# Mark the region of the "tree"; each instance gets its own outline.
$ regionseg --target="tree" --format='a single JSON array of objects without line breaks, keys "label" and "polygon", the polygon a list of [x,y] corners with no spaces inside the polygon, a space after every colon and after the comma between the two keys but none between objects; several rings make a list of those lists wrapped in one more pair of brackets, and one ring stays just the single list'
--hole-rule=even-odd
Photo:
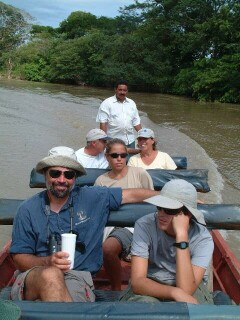
[{"label": "tree", "polygon": [[12,50],[19,46],[27,40],[31,26],[32,25],[28,22],[32,19],[30,15],[23,11],[14,7],[7,5],[0,1],[0,54],[4,52]]},{"label": "tree", "polygon": [[13,65],[12,58],[13,50],[18,47],[28,39],[30,27],[31,27],[30,21],[33,20],[31,16],[25,12],[9,5],[7,5],[0,1],[0,62],[2,66],[6,64],[8,71],[8,76],[11,77],[11,72]]},{"label": "tree", "polygon": [[68,17],[67,19],[60,23],[59,32],[65,34],[67,39],[72,39],[84,36],[85,35],[93,28],[97,26],[97,18],[95,15],[81,11],[75,11],[77,12],[72,12]]}]

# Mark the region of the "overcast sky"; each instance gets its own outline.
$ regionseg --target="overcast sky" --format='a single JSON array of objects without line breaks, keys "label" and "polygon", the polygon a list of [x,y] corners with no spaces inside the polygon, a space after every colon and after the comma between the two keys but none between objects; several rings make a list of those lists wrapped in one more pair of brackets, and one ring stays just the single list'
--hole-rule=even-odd
[{"label": "overcast sky", "polygon": [[67,18],[71,12],[76,11],[82,11],[89,12],[99,17],[100,16],[114,17],[118,15],[118,9],[126,5],[133,4],[135,0],[0,0],[2,2],[24,10],[30,14],[36,19],[35,23],[46,26],[58,27],[60,22]]}]

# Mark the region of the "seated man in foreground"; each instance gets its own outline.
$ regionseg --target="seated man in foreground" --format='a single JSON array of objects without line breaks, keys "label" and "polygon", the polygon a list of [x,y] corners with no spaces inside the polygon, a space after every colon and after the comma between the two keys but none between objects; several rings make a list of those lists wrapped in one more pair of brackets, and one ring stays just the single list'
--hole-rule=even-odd
[{"label": "seated man in foreground", "polygon": [[[75,187],[76,177],[85,174],[85,170],[77,160],[75,153],[71,148],[63,147],[57,147],[49,151],[49,155],[37,163],[36,172],[44,174],[47,190],[42,191],[22,203],[18,210],[13,226],[12,242],[10,250],[15,264],[19,271],[11,292],[11,299],[16,300],[30,300],[76,302],[89,302],[95,300],[93,283],[91,275],[96,273],[102,266],[102,245],[103,231],[109,215],[109,210],[117,210],[121,204],[131,202],[140,202],[149,197],[160,193],[159,192],[146,189],[130,189],[99,187]],[[67,253],[61,250],[61,235],[65,233],[73,233],[77,235],[77,239],[73,271],[70,270],[71,262]],[[51,243],[53,239],[55,242],[53,251]]]},{"label": "seated man in foreground", "polygon": [[131,283],[122,298],[122,300],[151,302],[162,301],[175,301],[191,303],[213,303],[212,297],[203,283],[203,278],[206,282],[206,271],[211,260],[214,246],[212,238],[206,227],[204,226],[205,222],[202,213],[197,210],[197,193],[195,189],[191,184],[184,180],[178,179],[172,180],[165,184],[161,191],[161,195],[157,195],[144,201],[157,206],[157,212],[145,216],[139,219],[135,224],[132,247],[131,252],[132,256],[131,277]]}]

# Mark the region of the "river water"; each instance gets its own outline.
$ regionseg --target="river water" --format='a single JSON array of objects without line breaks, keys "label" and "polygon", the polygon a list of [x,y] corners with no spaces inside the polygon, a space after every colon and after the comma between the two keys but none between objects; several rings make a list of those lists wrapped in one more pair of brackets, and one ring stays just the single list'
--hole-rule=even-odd
[{"label": "river water", "polygon": [[[1,175],[1,183],[0,198],[14,198],[23,199],[30,196],[40,190],[28,188],[30,171],[41,158],[47,155],[48,150],[54,146],[64,145],[77,149],[85,145],[85,136],[89,129],[99,126],[95,121],[97,111],[102,100],[113,94],[112,90],[84,87],[1,80],[0,78],[0,139],[1,151],[0,155]],[[240,204],[240,141],[239,137],[240,129],[240,105],[201,103],[189,99],[166,95],[129,92],[129,96],[137,103],[143,125],[150,127],[154,130],[158,143],[158,148],[172,155],[183,155],[188,157],[188,168],[203,168],[209,170],[209,184],[212,190],[206,194],[199,194],[199,198],[207,203],[235,203]],[[235,254],[240,258],[239,231],[230,231],[223,233]],[[10,237],[11,227],[0,227],[0,246]]]}]

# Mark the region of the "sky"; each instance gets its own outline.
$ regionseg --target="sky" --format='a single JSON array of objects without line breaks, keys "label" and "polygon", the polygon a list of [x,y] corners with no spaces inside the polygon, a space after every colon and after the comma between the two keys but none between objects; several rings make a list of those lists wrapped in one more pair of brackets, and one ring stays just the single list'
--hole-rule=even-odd
[{"label": "sky", "polygon": [[76,11],[82,11],[89,12],[99,17],[101,16],[112,17],[119,15],[118,10],[120,8],[134,3],[134,0],[0,0],[2,2],[24,10],[37,20],[33,22],[40,25],[47,26],[58,27],[60,22],[64,20],[69,16],[71,12]]}]

